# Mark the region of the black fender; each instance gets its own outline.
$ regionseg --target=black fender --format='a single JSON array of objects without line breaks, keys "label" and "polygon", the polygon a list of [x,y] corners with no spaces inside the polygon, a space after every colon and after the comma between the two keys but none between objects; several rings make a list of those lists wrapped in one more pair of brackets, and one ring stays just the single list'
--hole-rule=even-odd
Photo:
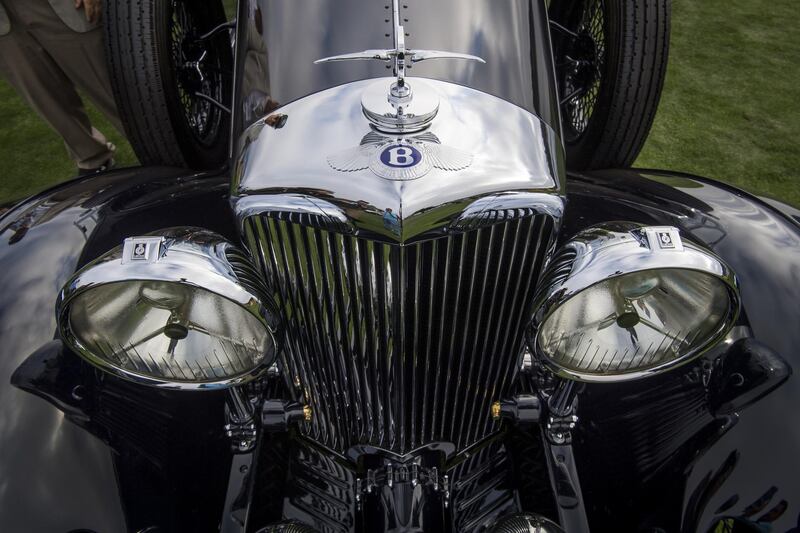
[{"label": "black fender", "polygon": [[[800,211],[779,202],[761,199],[722,183],[690,175],[660,171],[614,170],[568,176],[568,202],[561,239],[565,240],[587,226],[619,219],[679,228],[683,237],[707,246],[733,268],[738,279],[750,338],[731,359],[747,358],[753,349],[761,351],[767,361],[780,361],[782,375],[774,391],[736,413],[714,418],[706,412],[698,414],[703,398],[692,399],[687,391],[693,391],[676,380],[691,380],[690,371],[701,372],[699,367],[655,381],[615,385],[600,392],[597,386],[587,388],[588,398],[581,398],[590,414],[584,422],[591,426],[583,454],[578,454],[581,483],[594,507],[587,509],[593,528],[619,530],[708,531],[722,519],[736,519],[740,525],[772,527],[774,531],[788,531],[800,527],[800,437],[795,410],[800,403],[800,380],[791,375],[791,368],[800,369]],[[636,446],[654,450],[676,435],[670,434],[669,423],[685,433],[683,450],[676,450],[661,472],[630,478],[620,472],[632,469],[630,455],[636,455]],[[633,433],[634,426],[641,431],[640,441],[621,443],[614,431]],[[642,453],[638,466],[655,459]],[[669,516],[659,515],[658,509],[666,509]],[[599,439],[603,453],[597,453]]]},{"label": "black fender", "polygon": [[[220,435],[222,397],[213,393],[165,393],[143,389],[100,374],[54,342],[56,328],[54,306],[58,291],[74,271],[130,236],[181,224],[213,229],[236,243],[238,237],[228,201],[227,174],[191,174],[179,169],[139,168],[115,171],[66,183],[21,203],[0,216],[0,458],[0,531],[137,531],[158,523],[167,530],[216,531],[222,512],[230,460],[228,444]],[[714,416],[688,427],[703,438],[687,439],[688,452],[639,484],[609,484],[608,472],[615,472],[613,458],[593,456],[585,450],[597,448],[597,433],[588,432],[576,444],[582,486],[590,493],[588,515],[598,531],[610,526],[619,531],[651,525],[670,531],[706,531],[721,516],[743,517],[754,522],[766,514],[775,530],[784,531],[797,527],[800,486],[800,437],[792,408],[800,404],[800,384],[793,378],[737,415],[727,417],[715,432]],[[725,185],[697,177],[658,171],[610,171],[569,176],[562,241],[589,225],[616,220],[677,226],[685,237],[704,244],[723,258],[737,273],[752,339],[796,368],[800,334],[800,226],[790,207],[773,205]],[[612,395],[641,398],[654,384],[640,383],[592,392],[588,399],[603,400]],[[616,413],[625,424],[636,424],[651,413],[644,412]],[[59,375],[84,387],[47,395],[60,384]],[[668,516],[647,514],[654,508],[666,508]],[[31,383],[30,375],[48,383]],[[136,405],[124,403],[132,395]],[[592,423],[591,413],[581,421]]]},{"label": "black fender", "polygon": [[[0,531],[65,532],[74,530],[103,532],[138,531],[154,524],[181,523],[193,531],[216,530],[222,510],[230,460],[226,442],[198,443],[198,435],[160,432],[158,420],[211,416],[221,405],[219,396],[189,399],[137,390],[137,405],[120,403],[126,384],[104,378],[95,380],[93,370],[71,353],[60,354],[52,341],[56,334],[55,301],[60,288],[78,268],[122,242],[125,237],[177,225],[203,226],[235,240],[236,231],[228,200],[229,177],[225,174],[193,174],[185,170],[165,168],[131,168],[69,181],[20,203],[0,216],[0,458]],[[102,391],[63,391],[69,408],[52,396],[40,394],[60,409],[27,392],[33,385],[27,371],[51,387],[63,382],[57,376],[89,374],[89,382],[102,383]],[[163,465],[163,457],[172,457],[171,449],[191,449],[215,447],[206,464]],[[106,423],[90,423],[83,410],[102,407]],[[141,442],[127,437],[124,425],[138,426],[143,433]],[[14,377],[16,386],[11,386],[12,375],[25,360],[27,364]],[[93,407],[84,405],[89,398],[103,403]],[[42,346],[40,357],[25,359]],[[181,517],[163,516],[168,508]],[[168,473],[175,483],[161,483]]]}]

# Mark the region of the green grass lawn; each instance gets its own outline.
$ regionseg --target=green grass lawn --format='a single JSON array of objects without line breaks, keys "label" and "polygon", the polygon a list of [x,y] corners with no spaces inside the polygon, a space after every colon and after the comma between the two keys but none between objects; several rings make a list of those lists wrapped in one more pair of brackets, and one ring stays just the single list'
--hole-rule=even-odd
[{"label": "green grass lawn", "polygon": [[673,22],[670,60],[664,93],[655,122],[646,146],[636,164],[643,167],[658,167],[689,172],[722,180],[756,193],[773,197],[800,207],[800,65],[800,37],[796,25],[799,5],[797,0],[673,0]]},{"label": "green grass lawn", "polygon": [[[671,56],[664,94],[651,136],[637,163],[641,167],[657,167],[693,173],[723,180],[757,193],[771,196],[800,206],[800,151],[797,140],[800,136],[800,66],[800,41],[796,28],[797,0],[674,0]],[[0,202],[20,198],[74,175],[75,171],[59,137],[30,112],[7,84],[0,83]],[[92,122],[118,146],[117,163],[124,166],[137,163],[128,143],[91,107]]]},{"label": "green grass lawn", "polygon": [[[0,79],[0,203],[24,197],[77,174],[77,170],[68,155],[62,140],[55,132],[25,105],[14,90],[4,81]],[[105,134],[117,147],[116,161],[118,165],[128,166],[137,164],[137,160],[125,138],[110,125],[100,113],[90,106],[88,110],[93,125]]]}]

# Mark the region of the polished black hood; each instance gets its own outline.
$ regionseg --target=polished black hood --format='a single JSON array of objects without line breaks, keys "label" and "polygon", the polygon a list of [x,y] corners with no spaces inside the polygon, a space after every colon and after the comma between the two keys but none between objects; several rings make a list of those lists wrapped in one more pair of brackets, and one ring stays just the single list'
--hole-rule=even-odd
[{"label": "polished black hood", "polygon": [[[348,82],[384,76],[390,73],[382,61],[359,61],[315,65],[313,61],[328,56],[371,49],[393,48],[390,2],[367,0],[248,0],[240,2],[237,42],[237,82],[234,106],[234,139],[255,119],[264,114],[264,107],[253,112],[254,103],[264,94],[272,101],[268,107],[282,105],[307,95]],[[439,0],[435,1],[409,0],[401,3],[401,15],[406,33],[406,46],[411,49],[430,49],[472,54],[482,57],[486,64],[465,61],[441,60],[415,64],[408,75],[452,82],[485,92],[513,103],[537,115],[557,130],[558,114],[546,10],[543,0]]]}]

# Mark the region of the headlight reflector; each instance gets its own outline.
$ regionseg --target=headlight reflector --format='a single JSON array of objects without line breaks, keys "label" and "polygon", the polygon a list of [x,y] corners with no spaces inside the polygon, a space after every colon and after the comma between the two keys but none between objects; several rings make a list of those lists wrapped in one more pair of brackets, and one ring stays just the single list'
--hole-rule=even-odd
[{"label": "headlight reflector", "polygon": [[249,380],[271,363],[276,355],[275,314],[267,305],[266,291],[245,255],[218,235],[200,230],[184,229],[167,231],[163,236],[132,238],[77,273],[62,291],[58,306],[59,324],[62,336],[72,349],[96,366],[130,380],[164,387],[194,389],[227,387]]},{"label": "headlight reflector", "polygon": [[618,381],[638,378],[670,369],[700,354],[727,332],[738,314],[739,303],[735,280],[729,269],[711,253],[681,239],[676,229],[667,227],[645,228],[630,226],[594,228],[578,236],[559,252],[545,277],[545,300],[537,313],[536,352],[562,376],[585,381]]}]

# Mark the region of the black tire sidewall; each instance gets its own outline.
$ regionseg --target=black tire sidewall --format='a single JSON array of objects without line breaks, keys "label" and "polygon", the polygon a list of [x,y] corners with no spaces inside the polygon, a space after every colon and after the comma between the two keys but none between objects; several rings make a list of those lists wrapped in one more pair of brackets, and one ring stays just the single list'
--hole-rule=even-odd
[{"label": "black tire sidewall", "polygon": [[[211,112],[217,114],[216,125],[203,143],[189,125],[179,98],[177,79],[178,74],[172,66],[170,37],[172,4],[171,0],[106,0],[104,28],[108,69],[117,109],[128,139],[139,161],[144,165],[160,165],[188,167],[199,170],[220,168],[228,162],[230,127],[230,114],[214,107]],[[226,20],[221,0],[178,0],[203,18],[198,24],[198,31],[208,31]],[[219,68],[232,72],[233,60],[227,32],[214,37],[215,53],[219,54]],[[222,73],[221,93],[223,106],[230,102],[232,94],[232,80]]]}]

